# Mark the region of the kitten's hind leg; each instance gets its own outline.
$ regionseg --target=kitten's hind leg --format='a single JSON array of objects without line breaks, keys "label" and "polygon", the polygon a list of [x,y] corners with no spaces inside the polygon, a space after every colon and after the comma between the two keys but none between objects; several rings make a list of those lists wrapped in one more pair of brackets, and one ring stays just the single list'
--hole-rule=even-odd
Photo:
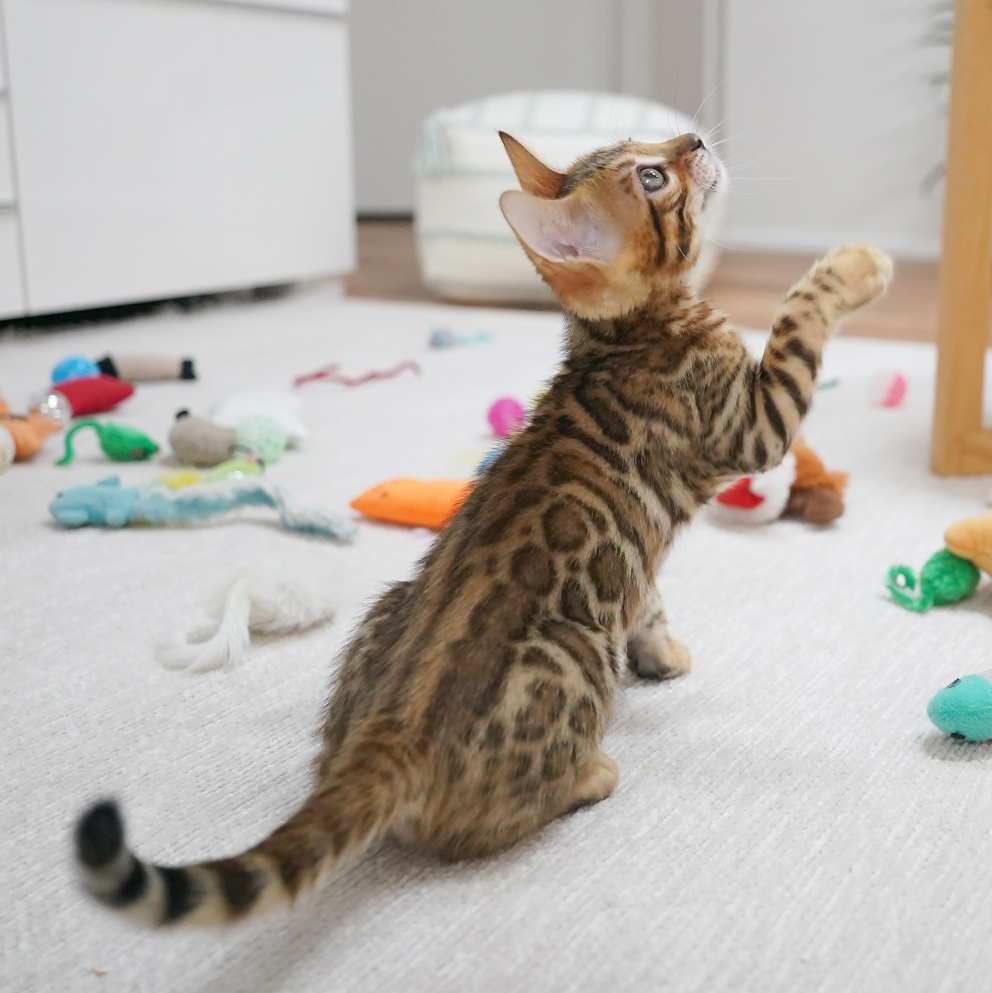
[{"label": "kitten's hind leg", "polygon": [[599,802],[610,796],[615,789],[619,778],[617,763],[604,752],[599,751],[591,760],[586,774],[576,785],[566,812],[571,812]]},{"label": "kitten's hind leg", "polygon": [[691,659],[688,649],[670,636],[666,617],[660,595],[653,586],[642,608],[642,613],[629,634],[627,644],[628,665],[631,671],[640,678],[659,680],[671,679],[688,673],[691,667]]}]

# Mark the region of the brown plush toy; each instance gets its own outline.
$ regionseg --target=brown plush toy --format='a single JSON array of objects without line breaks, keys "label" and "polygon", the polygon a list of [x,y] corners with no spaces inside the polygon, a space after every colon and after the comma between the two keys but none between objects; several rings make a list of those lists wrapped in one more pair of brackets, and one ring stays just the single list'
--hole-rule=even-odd
[{"label": "brown plush toy", "polygon": [[797,439],[791,449],[796,459],[796,476],[790,490],[790,497],[782,516],[798,516],[816,525],[826,525],[840,517],[844,511],[843,496],[850,474],[842,472],[829,472],[819,458],[801,439]]}]

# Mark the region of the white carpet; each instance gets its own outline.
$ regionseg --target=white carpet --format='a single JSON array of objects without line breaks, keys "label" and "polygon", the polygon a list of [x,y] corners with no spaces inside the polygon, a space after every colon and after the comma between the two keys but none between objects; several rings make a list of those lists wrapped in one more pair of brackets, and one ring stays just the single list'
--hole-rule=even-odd
[{"label": "white carpet", "polygon": [[[991,746],[946,741],[926,720],[929,695],[958,675],[992,667],[990,586],[959,607],[916,617],[886,602],[880,577],[893,562],[920,564],[939,547],[945,525],[983,510],[988,479],[940,480],[927,473],[933,354],[927,347],[842,340],[830,345],[824,375],[842,384],[819,394],[805,434],[830,467],[853,472],[846,515],[830,530],[783,522],[746,534],[697,523],[681,541],[660,578],[675,632],[694,651],[694,673],[671,685],[629,684],[605,745],[622,770],[619,789],[607,802],[554,824],[530,842],[496,859],[451,867],[387,842],[337,876],[316,900],[279,917],[220,933],[138,932],[83,899],[70,874],[69,828],[86,802],[108,793],[122,797],[134,846],[160,863],[220,857],[252,844],[286,817],[305,795],[315,724],[333,659],[364,605],[386,581],[405,576],[431,539],[427,533],[365,523],[350,548],[278,530],[269,516],[195,529],[57,530],[46,506],[57,490],[118,472],[126,483],[149,479],[154,465],[110,466],[85,436],[73,467],[56,468],[57,436],[37,459],[0,476],[0,660],[0,873],[0,989],[15,991],[180,991],[190,993],[705,990],[714,993],[984,990],[992,968]],[[63,355],[149,350],[197,358],[201,381],[145,385],[113,416],[164,440],[177,407],[200,412],[239,387],[287,386],[292,376],[334,360],[350,375],[415,357],[425,372],[351,390],[319,383],[302,388],[311,439],[271,472],[299,498],[342,510],[358,491],[392,476],[441,476],[452,456],[487,444],[486,406],[501,393],[527,399],[556,366],[559,318],[551,315],[337,301],[313,291],[281,301],[0,341],[0,390],[16,411]],[[255,647],[239,669],[196,677],[165,671],[152,658],[152,631],[196,612],[206,590],[238,563],[288,562],[335,577],[340,616],[324,630]],[[911,380],[908,403],[897,411],[868,407],[867,377],[884,366],[899,366]],[[425,347],[433,326],[497,332],[496,343],[438,353]]]}]

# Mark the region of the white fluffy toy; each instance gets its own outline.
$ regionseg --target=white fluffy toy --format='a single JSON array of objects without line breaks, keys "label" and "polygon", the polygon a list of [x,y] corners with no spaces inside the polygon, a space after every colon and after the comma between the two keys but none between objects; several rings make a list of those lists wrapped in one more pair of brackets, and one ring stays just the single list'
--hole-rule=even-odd
[{"label": "white fluffy toy", "polygon": [[740,479],[721,491],[705,506],[704,513],[709,520],[723,526],[752,526],[773,522],[781,516],[789,500],[791,487],[796,478],[796,458],[790,451],[780,465],[769,471]]},{"label": "white fluffy toy", "polygon": [[168,668],[185,670],[190,673],[201,673],[237,664],[243,659],[249,646],[251,634],[284,635],[309,629],[333,619],[334,609],[325,591],[303,584],[294,578],[273,576],[271,570],[242,569],[229,577],[216,594],[211,608],[212,620],[208,625],[187,634],[179,630],[172,630],[160,640],[156,650],[156,658]]}]

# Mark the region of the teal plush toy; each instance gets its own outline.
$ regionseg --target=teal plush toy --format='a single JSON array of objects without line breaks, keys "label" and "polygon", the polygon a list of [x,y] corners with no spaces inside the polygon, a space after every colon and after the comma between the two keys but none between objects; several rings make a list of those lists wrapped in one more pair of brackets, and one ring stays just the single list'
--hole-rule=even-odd
[{"label": "teal plush toy", "polygon": [[136,487],[122,487],[116,476],[92,485],[75,487],[59,493],[49,506],[50,513],[64,527],[103,526],[117,529],[129,524],[161,524],[197,522],[231,512],[243,506],[268,506],[278,511],[280,522],[286,528],[341,540],[351,538],[357,530],[353,524],[323,510],[298,507],[275,485],[261,477],[228,480],[224,482],[195,484],[174,491],[159,483]]},{"label": "teal plush toy", "polygon": [[992,738],[992,670],[983,673],[968,675],[954,681],[935,695],[928,704],[927,713],[931,720],[940,730],[956,739],[978,742]]}]

